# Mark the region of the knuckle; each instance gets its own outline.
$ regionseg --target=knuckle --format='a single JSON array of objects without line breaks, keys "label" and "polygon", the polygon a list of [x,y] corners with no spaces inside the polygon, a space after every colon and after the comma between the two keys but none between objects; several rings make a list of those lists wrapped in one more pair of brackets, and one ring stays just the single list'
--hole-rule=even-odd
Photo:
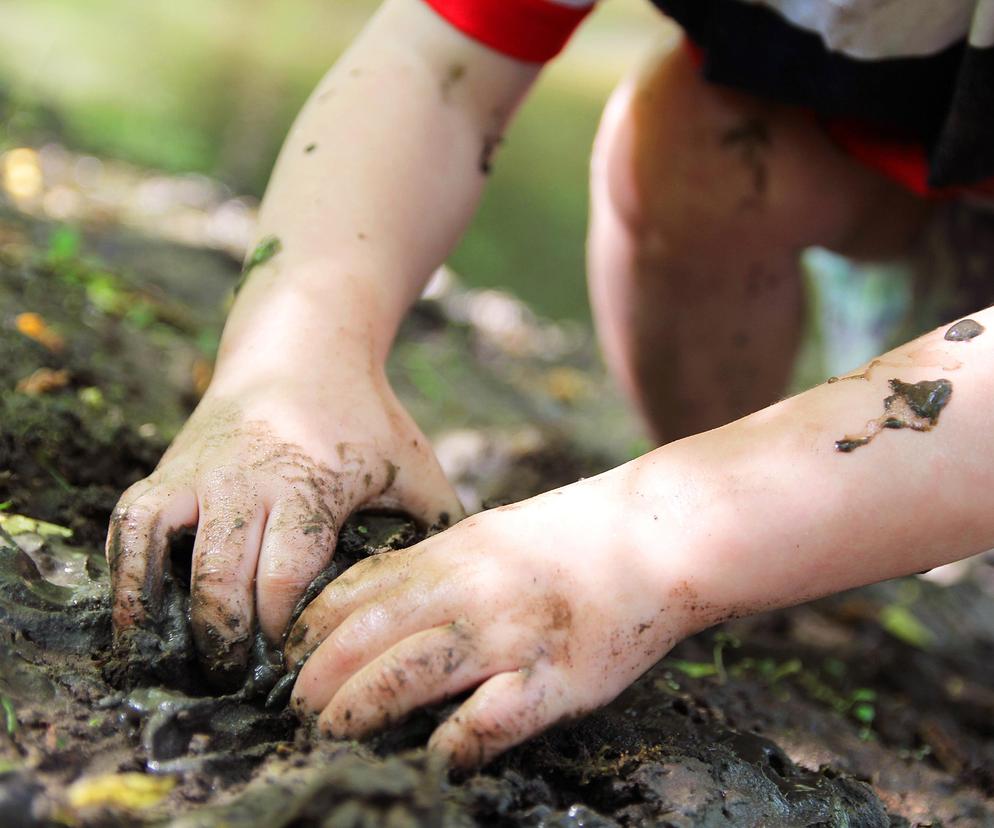
[{"label": "knuckle", "polygon": [[111,521],[112,525],[121,529],[134,528],[154,520],[158,512],[154,507],[140,499],[129,500],[124,496],[112,512]]},{"label": "knuckle", "polygon": [[337,673],[351,673],[357,668],[362,657],[362,648],[356,644],[349,636],[342,635],[339,630],[327,636],[321,645],[322,655],[322,662],[331,670]]},{"label": "knuckle", "polygon": [[444,635],[429,651],[409,656],[402,666],[422,684],[436,684],[444,681],[459,669],[475,651],[475,637],[465,629],[465,625],[453,623],[445,630]]},{"label": "knuckle", "polygon": [[227,594],[232,592],[240,587],[247,587],[250,579],[243,575],[236,564],[230,560],[212,560],[209,566],[202,566],[195,569],[190,587],[190,593],[195,600],[214,600],[217,596]]},{"label": "knuckle", "polygon": [[230,513],[201,520],[197,533],[196,543],[197,555],[204,560],[226,560],[231,567],[237,564],[244,554],[250,551],[247,547],[251,535],[250,523],[253,518],[244,516],[243,512]]},{"label": "knuckle", "polygon": [[414,678],[408,671],[408,666],[392,655],[386,658],[370,682],[369,695],[383,702],[392,702],[401,697]]},{"label": "knuckle", "polygon": [[200,482],[202,487],[208,491],[239,492],[246,491],[249,487],[249,480],[246,474],[239,466],[229,465],[222,465],[213,467],[203,474]]},{"label": "knuckle", "polygon": [[339,520],[336,514],[325,507],[319,505],[314,508],[305,510],[297,510],[282,512],[271,519],[269,530],[273,537],[278,537],[280,546],[292,545],[300,552],[305,553],[316,548],[328,548],[337,534]]},{"label": "knuckle", "polygon": [[269,603],[292,604],[303,594],[312,579],[297,574],[280,572],[274,573],[259,574],[259,593],[265,595]]},{"label": "knuckle", "polygon": [[130,504],[136,501],[143,495],[151,489],[152,485],[149,479],[145,478],[129,486],[121,495],[115,508],[115,512],[120,509],[125,508]]},{"label": "knuckle", "polygon": [[275,570],[271,569],[259,574],[260,590],[272,596],[279,597],[295,597],[303,593],[313,579],[312,573],[306,572],[281,569]]},{"label": "knuckle", "polygon": [[512,733],[519,723],[519,717],[505,704],[495,703],[475,711],[464,723],[465,728],[481,743],[487,743],[500,740],[507,734]]}]

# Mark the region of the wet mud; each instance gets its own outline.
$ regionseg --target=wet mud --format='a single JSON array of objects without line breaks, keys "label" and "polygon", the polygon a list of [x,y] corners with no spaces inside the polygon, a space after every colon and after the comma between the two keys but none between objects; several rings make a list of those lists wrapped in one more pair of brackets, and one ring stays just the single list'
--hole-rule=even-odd
[{"label": "wet mud", "polygon": [[940,414],[951,398],[953,389],[952,383],[944,377],[936,380],[924,381],[912,384],[896,379],[889,380],[889,386],[894,393],[884,399],[884,413],[879,417],[868,422],[861,434],[842,438],[835,443],[836,450],[845,454],[868,444],[885,429],[902,429],[907,428],[920,432],[930,432],[938,422]]},{"label": "wet mud", "polygon": [[[994,826],[994,567],[979,561],[971,576],[948,589],[910,578],[798,608],[734,622],[686,641],[607,708],[554,729],[472,774],[452,774],[423,750],[431,730],[455,709],[453,703],[421,712],[382,734],[358,743],[324,739],[285,710],[290,685],[278,656],[255,637],[249,666],[232,692],[217,693],[193,656],[188,616],[190,537],[174,537],[160,613],[148,628],[114,647],[103,536],[119,490],[150,472],[165,444],[168,427],[147,428],[146,410],[180,411],[189,387],[166,370],[135,371],[129,360],[153,339],[156,367],[185,358],[188,333],[174,326],[134,329],[123,317],[94,318],[83,288],[59,281],[59,303],[47,269],[0,265],[3,312],[39,311],[67,342],[61,356],[5,326],[0,348],[17,358],[0,361],[0,762],[0,826],[146,826],[296,828],[345,825],[720,826]],[[535,420],[558,409],[540,395],[541,383],[513,387],[499,379],[522,365],[479,334],[459,328],[443,305],[427,305],[411,318],[401,348],[400,389],[424,352],[442,366],[454,353],[474,361],[463,374],[476,385],[470,401],[497,412],[516,406]],[[525,440],[471,441],[474,480],[493,504],[518,499],[604,467],[606,458],[583,441],[549,440],[538,434]],[[344,526],[336,558],[309,591],[310,595],[366,555],[416,542],[421,530],[399,515],[358,514]],[[20,379],[43,366],[90,372],[85,380],[35,396],[13,390]],[[914,418],[936,419],[944,404],[941,389],[892,388]],[[136,793],[132,773],[165,783]],[[473,347],[452,348],[454,335],[475,337]],[[102,388],[104,406],[93,406],[88,387]],[[446,397],[435,396],[432,407],[452,406]],[[56,524],[9,518],[16,513]],[[232,264],[224,292],[238,276]],[[134,393],[115,390],[127,380]]]},{"label": "wet mud", "polygon": [[945,332],[944,339],[948,341],[969,341],[975,338],[984,332],[984,326],[972,319],[964,319],[954,324]]},{"label": "wet mud", "polygon": [[[5,629],[0,689],[15,711],[17,725],[9,740],[15,756],[23,752],[24,768],[8,793],[7,800],[20,803],[48,792],[42,812],[58,803],[54,780],[75,770],[73,760],[59,760],[58,735],[53,753],[31,768],[31,750],[46,750],[50,727],[81,743],[76,751],[119,752],[118,768],[140,767],[149,773],[174,775],[182,780],[171,800],[179,825],[284,825],[375,824],[382,818],[414,825],[433,818],[440,824],[578,824],[614,825],[656,819],[677,808],[697,825],[771,824],[816,824],[845,816],[853,825],[888,826],[886,810],[868,786],[848,776],[800,769],[775,744],[762,737],[722,727],[719,717],[696,712],[700,705],[659,668],[605,710],[556,731],[498,761],[487,773],[452,780],[421,748],[430,732],[453,707],[425,711],[388,733],[361,744],[321,741],[276,701],[263,702],[279,667],[260,683],[254,669],[239,692],[212,696],[209,683],[196,681],[193,663],[175,662],[162,670],[175,630],[159,630],[163,644],[135,643],[126,671],[108,669],[124,656],[110,650],[106,568],[95,563],[66,586],[56,587],[42,577],[32,558],[10,537],[0,547],[0,591]],[[352,561],[379,548],[378,540],[415,538],[414,527],[398,527],[396,519],[362,515],[343,534]],[[207,781],[215,792],[237,792],[226,805],[193,806]],[[82,824],[112,824],[110,813],[80,813]],[[46,553],[56,558],[80,553],[54,542]],[[144,686],[121,687],[122,677]]]}]

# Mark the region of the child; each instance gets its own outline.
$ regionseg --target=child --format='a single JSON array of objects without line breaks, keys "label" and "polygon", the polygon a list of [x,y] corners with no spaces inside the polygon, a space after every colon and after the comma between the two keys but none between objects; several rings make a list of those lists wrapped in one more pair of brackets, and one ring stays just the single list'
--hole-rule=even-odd
[{"label": "child", "polygon": [[[459,764],[481,763],[557,721],[608,702],[682,638],[717,622],[950,562],[994,546],[994,435],[990,414],[994,375],[994,309],[925,335],[853,374],[758,411],[782,392],[801,324],[797,252],[816,243],[853,256],[901,254],[923,224],[930,185],[980,192],[994,171],[994,121],[990,104],[994,18],[988,0],[810,3],[775,0],[657,0],[686,28],[690,38],[621,86],[608,105],[594,155],[590,274],[598,330],[609,365],[663,447],[612,471],[511,506],[471,517],[414,548],[366,559],[334,582],[309,606],[285,641],[290,665],[314,650],[297,682],[293,702],[338,737],[360,737],[423,705],[477,688],[429,743]],[[195,524],[191,618],[201,658],[221,678],[244,665],[254,624],[279,643],[295,600],[330,560],[342,520],[363,505],[403,508],[429,525],[457,521],[463,514],[423,435],[399,405],[385,379],[384,362],[401,318],[467,225],[506,123],[540,71],[589,9],[588,0],[389,0],[314,93],[287,138],[261,211],[258,246],[227,324],[212,386],[153,474],[124,493],[108,541],[119,633],[153,613],[170,531]],[[706,83],[702,76],[758,95]]]}]

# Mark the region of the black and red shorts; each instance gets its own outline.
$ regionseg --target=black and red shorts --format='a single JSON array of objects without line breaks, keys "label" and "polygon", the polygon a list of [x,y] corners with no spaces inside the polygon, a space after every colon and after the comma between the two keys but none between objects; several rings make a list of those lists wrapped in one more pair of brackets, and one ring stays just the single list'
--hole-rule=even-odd
[{"label": "black and red shorts", "polygon": [[[950,197],[966,192],[994,196],[994,3],[989,0],[651,0],[686,31],[707,80],[810,110],[843,150],[923,197]],[[496,50],[525,61],[543,62],[557,54],[592,7],[594,0],[424,0],[461,31]]]}]

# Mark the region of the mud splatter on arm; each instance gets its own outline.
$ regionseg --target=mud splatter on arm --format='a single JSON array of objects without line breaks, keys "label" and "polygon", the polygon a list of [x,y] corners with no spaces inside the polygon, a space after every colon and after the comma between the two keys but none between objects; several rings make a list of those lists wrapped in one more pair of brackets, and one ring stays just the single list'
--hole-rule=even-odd
[{"label": "mud splatter on arm", "polygon": [[897,379],[889,379],[889,386],[894,393],[884,399],[884,413],[867,423],[862,433],[855,436],[847,436],[835,442],[835,449],[846,454],[868,444],[884,429],[898,429],[907,428],[920,432],[930,432],[939,421],[939,415],[951,399],[953,387],[949,379],[940,379],[910,384]]},{"label": "mud splatter on arm", "polygon": [[[868,444],[884,429],[908,428],[921,432],[930,431],[938,423],[939,415],[952,396],[952,383],[945,378],[910,384],[897,379],[888,380],[893,393],[884,399],[884,413],[867,423],[862,433],[837,440],[834,445],[837,451],[847,453]],[[849,380],[871,380],[874,370],[882,366],[906,368],[940,367],[946,370],[956,370],[962,367],[962,362],[940,343],[936,346],[929,341],[937,339],[937,331],[922,337],[921,347],[912,347],[908,351],[872,360],[864,370],[843,376],[828,378],[828,384]],[[942,338],[945,342],[968,343],[985,332],[985,327],[974,319],[966,318],[955,323],[946,330]]]},{"label": "mud splatter on arm", "polygon": [[440,89],[443,100],[449,101],[453,91],[466,76],[467,69],[465,65],[460,63],[454,63],[448,67],[441,84]]},{"label": "mud splatter on arm", "polygon": [[968,342],[973,339],[982,334],[985,330],[984,326],[972,319],[963,319],[950,327],[945,333],[944,338],[946,341],[957,342]]}]

